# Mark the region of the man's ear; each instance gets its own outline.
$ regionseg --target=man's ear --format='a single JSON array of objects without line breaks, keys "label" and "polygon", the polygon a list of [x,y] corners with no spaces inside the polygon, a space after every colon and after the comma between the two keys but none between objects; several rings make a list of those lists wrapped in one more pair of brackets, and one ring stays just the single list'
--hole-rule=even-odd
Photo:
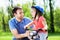
[{"label": "man's ear", "polygon": [[17,13],[12,14],[15,16],[16,14]]}]

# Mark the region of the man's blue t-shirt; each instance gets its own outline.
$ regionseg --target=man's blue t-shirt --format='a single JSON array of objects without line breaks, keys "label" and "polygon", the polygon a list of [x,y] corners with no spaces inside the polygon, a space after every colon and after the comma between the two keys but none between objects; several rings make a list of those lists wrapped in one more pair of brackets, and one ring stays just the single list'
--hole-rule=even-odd
[{"label": "man's blue t-shirt", "polygon": [[[25,33],[26,31],[24,28],[24,26],[31,22],[32,21],[28,18],[24,17],[22,21],[20,22],[17,21],[15,17],[10,20],[9,21],[9,26],[10,30],[17,29],[18,33],[21,34]],[[16,39],[17,38],[13,39],[16,40]]]}]

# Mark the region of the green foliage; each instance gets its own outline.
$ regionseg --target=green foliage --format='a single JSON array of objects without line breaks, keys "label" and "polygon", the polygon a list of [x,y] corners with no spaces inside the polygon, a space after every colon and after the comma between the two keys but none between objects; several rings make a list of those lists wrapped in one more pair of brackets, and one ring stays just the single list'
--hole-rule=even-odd
[{"label": "green foliage", "polygon": [[60,17],[59,19],[60,15],[60,8],[58,8],[55,10],[54,17],[54,22],[55,28],[56,30],[54,31],[59,32],[60,32]]},{"label": "green foliage", "polygon": [[8,6],[7,11],[8,9],[8,17],[12,18],[13,16],[12,9],[14,8],[12,6]]},{"label": "green foliage", "polygon": [[[14,7],[8,6],[7,11],[8,11],[8,15],[5,15],[4,11],[3,13],[3,8],[0,8],[0,28],[1,30],[0,31],[4,29],[2,29],[3,27],[3,19],[2,21],[3,18],[2,17],[4,16],[4,23],[6,27],[6,31],[9,31],[8,22],[13,16],[12,12],[12,8]],[[60,26],[60,17],[59,19],[60,15],[60,9],[58,8],[57,7],[55,11],[54,9],[54,24],[55,32],[60,32],[60,28],[59,30]],[[22,6],[24,13],[26,17],[32,18],[31,14],[30,10],[31,12],[31,7],[30,9],[31,5],[30,7],[29,4],[23,4]],[[48,29],[50,32],[50,22],[51,24],[50,19],[50,12],[46,12],[46,20],[48,25]],[[20,6],[18,3],[17,6]]]},{"label": "green foliage", "polygon": [[29,6],[28,4],[24,4],[22,7],[25,15],[27,17],[32,18]]},{"label": "green foliage", "polygon": [[2,14],[0,12],[0,31],[2,28]]}]

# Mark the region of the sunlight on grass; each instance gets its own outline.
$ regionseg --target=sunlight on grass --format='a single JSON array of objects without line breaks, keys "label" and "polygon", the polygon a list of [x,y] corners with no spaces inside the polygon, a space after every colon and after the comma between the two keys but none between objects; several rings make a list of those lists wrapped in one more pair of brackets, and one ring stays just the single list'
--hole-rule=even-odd
[{"label": "sunlight on grass", "polygon": [[49,35],[48,40],[60,40],[60,36],[50,36]]},{"label": "sunlight on grass", "polygon": [[[12,36],[0,36],[0,40],[12,40]],[[60,36],[50,36],[49,35],[48,40],[60,40]]]},{"label": "sunlight on grass", "polygon": [[10,36],[0,36],[0,40],[12,40],[12,37]]},{"label": "sunlight on grass", "polygon": [[[4,33],[4,32],[0,34],[0,40],[12,40],[12,34],[7,32]],[[60,40],[60,33],[49,33],[48,40]]]}]

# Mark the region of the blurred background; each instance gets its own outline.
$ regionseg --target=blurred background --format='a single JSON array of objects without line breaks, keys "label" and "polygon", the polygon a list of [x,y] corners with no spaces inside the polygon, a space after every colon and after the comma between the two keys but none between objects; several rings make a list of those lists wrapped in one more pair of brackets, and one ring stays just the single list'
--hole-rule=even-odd
[{"label": "blurred background", "polygon": [[23,8],[25,16],[31,18],[32,20],[31,13],[30,15],[31,11],[31,6],[34,5],[38,5],[44,8],[44,14],[43,15],[46,19],[48,26],[48,40],[59,40],[60,38],[60,0],[0,0],[0,40],[12,40],[12,35],[9,29],[8,21],[13,17],[12,11],[13,7],[17,6],[21,6]]}]

